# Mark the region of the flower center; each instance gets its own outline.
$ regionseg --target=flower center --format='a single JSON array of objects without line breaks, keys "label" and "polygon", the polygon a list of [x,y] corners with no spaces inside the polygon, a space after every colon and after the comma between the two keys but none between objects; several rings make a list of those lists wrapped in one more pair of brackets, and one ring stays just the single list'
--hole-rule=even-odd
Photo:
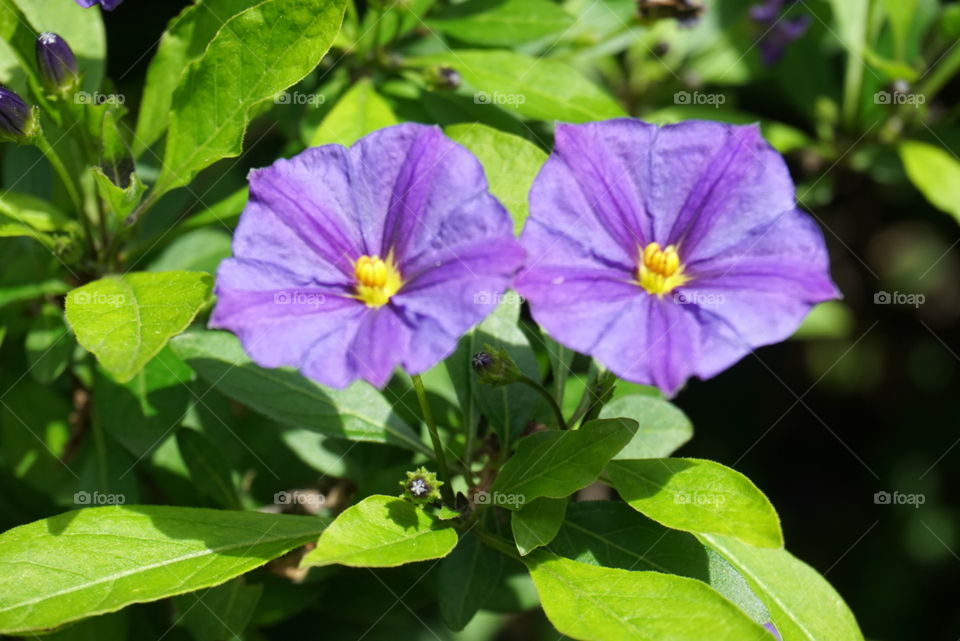
[{"label": "flower center", "polygon": [[657,242],[651,242],[640,253],[637,275],[638,282],[643,289],[652,295],[662,296],[689,281],[689,277],[684,274],[684,268],[674,245],[669,245],[663,249]]},{"label": "flower center", "polygon": [[403,281],[392,257],[389,253],[385,261],[378,256],[361,255],[355,262],[356,292],[355,297],[363,302],[369,307],[375,308],[386,304],[390,299],[402,287]]}]

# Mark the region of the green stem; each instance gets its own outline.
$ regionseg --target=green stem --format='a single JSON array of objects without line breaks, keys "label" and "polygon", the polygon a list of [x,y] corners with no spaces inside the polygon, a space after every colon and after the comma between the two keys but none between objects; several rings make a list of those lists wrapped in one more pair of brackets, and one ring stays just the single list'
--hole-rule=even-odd
[{"label": "green stem", "polygon": [[598,373],[596,379],[590,382],[587,387],[576,411],[573,417],[572,416],[568,425],[573,426],[583,417],[583,423],[596,417],[602,407],[600,402],[605,396],[616,380],[616,375],[609,371]]},{"label": "green stem", "polygon": [[917,87],[916,93],[924,96],[928,103],[943,87],[948,82],[955,76],[960,66],[960,46],[954,46],[950,52]]},{"label": "green stem", "polygon": [[[59,155],[49,143],[44,135],[40,132],[32,141],[44,155],[51,164],[63,183],[68,195],[76,209],[78,215],[85,222],[84,226],[88,228],[87,221],[82,202],[73,179]],[[90,241],[94,240],[91,236]]]},{"label": "green stem", "polygon": [[[854,128],[858,114],[862,91],[865,64],[863,60],[863,54],[866,47],[868,25],[872,11],[872,1],[868,0],[864,14],[856,25],[856,33],[853,34],[855,42],[845,42],[844,44],[847,49],[847,63],[844,76],[842,113],[844,125],[850,130]],[[845,29],[840,31],[841,35],[845,33]]]},{"label": "green stem", "polygon": [[519,381],[536,390],[547,401],[555,416],[559,429],[566,429],[566,424],[562,410],[553,396],[543,385],[528,376],[521,374]]},{"label": "green stem", "polygon": [[432,442],[436,457],[440,478],[444,484],[441,488],[443,498],[451,507],[455,503],[445,454],[429,404],[421,377],[413,374],[412,380]]},{"label": "green stem", "polygon": [[523,561],[515,546],[505,538],[481,530],[478,525],[476,529],[476,533],[483,543],[518,561]]}]

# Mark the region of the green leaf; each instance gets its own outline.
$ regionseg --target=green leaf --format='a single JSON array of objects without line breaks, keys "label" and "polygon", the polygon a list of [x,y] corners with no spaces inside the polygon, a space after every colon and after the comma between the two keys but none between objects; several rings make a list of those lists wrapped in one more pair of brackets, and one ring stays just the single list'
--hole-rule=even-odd
[{"label": "green leaf", "polygon": [[557,534],[564,520],[568,502],[567,498],[559,499],[541,497],[525,505],[521,509],[511,514],[511,526],[515,542],[521,555],[525,556],[537,548],[549,544]]},{"label": "green leaf", "polygon": [[602,567],[553,556],[541,550],[528,556],[526,561],[541,599],[546,615],[559,632],[572,638],[594,641],[689,641],[693,639],[708,639],[712,641],[764,641],[770,634],[706,584],[689,578],[655,572],[638,572]]},{"label": "green leaf", "polygon": [[96,355],[100,363],[120,382],[129,381],[171,338],[184,330],[210,298],[213,280],[208,274],[196,272],[170,272],[154,273],[141,272],[115,276],[108,276],[73,290],[66,296],[66,316],[80,344]]},{"label": "green leaf", "polygon": [[197,490],[215,500],[220,506],[232,509],[241,509],[242,505],[236,488],[232,480],[231,467],[217,446],[197,430],[189,429],[182,429],[177,432],[177,443],[179,451],[188,469],[193,483]]},{"label": "green leaf", "polygon": [[[0,190],[0,236],[11,236],[30,235],[30,231],[47,232],[65,232],[77,230],[76,224],[72,221],[62,212],[49,202],[28,194]],[[17,233],[17,227],[25,229],[22,233]]]},{"label": "green leaf", "polygon": [[161,38],[160,43],[147,71],[146,81],[133,143],[134,155],[138,156],[161,137],[169,123],[174,92],[185,70],[202,56],[206,48],[228,18],[256,4],[262,0],[205,0],[201,3],[188,7],[172,20]]},{"label": "green leaf", "polygon": [[379,391],[364,382],[357,382],[343,390],[326,389],[290,369],[265,369],[255,365],[243,351],[237,337],[226,332],[199,331],[185,334],[170,343],[174,352],[191,366],[199,375],[227,396],[279,422],[299,428],[308,428],[323,434],[352,440],[387,443],[431,455],[431,451],[410,427],[398,417]]},{"label": "green leaf", "polygon": [[960,223],[960,162],[949,152],[938,146],[915,141],[906,141],[899,146],[900,155],[909,179],[923,194],[929,202],[939,209],[950,214]]},{"label": "green leaf", "polygon": [[95,417],[106,431],[138,459],[146,457],[166,440],[182,422],[192,396],[186,384],[195,378],[191,369],[173,353],[168,344],[128,382],[120,384],[101,371],[97,371],[93,387],[93,408]]},{"label": "green leaf", "polygon": [[148,271],[200,271],[215,274],[220,262],[232,254],[231,244],[232,240],[231,235],[221,228],[200,228],[188,233],[169,244],[164,250],[148,267]]},{"label": "green leaf", "polygon": [[688,441],[693,435],[692,425],[684,413],[671,403],[665,400],[641,394],[631,394],[614,399],[604,406],[600,413],[599,418],[608,418],[623,417],[635,420],[639,426],[634,438],[613,458],[617,459],[638,459],[667,457]]},{"label": "green leaf", "polygon": [[127,641],[130,633],[129,610],[122,610],[118,612],[90,618],[71,624],[48,635],[44,635],[44,641]]},{"label": "green leaf", "polygon": [[346,4],[345,0],[266,0],[229,19],[206,48],[203,55],[184,74],[173,98],[171,118],[163,169],[155,187],[156,195],[189,183],[196,173],[222,158],[238,156],[241,152],[244,132],[252,109],[300,80],[316,67],[330,46],[340,26]]},{"label": "green leaf", "polygon": [[338,564],[354,567],[390,567],[447,556],[457,544],[458,538],[455,528],[431,516],[417,506],[400,498],[382,495],[372,495],[341,513],[320,537],[315,548],[304,556],[302,567]]},{"label": "green leaf", "polygon": [[484,168],[491,193],[498,198],[511,214],[514,222],[514,232],[519,235],[528,216],[528,206],[527,197],[534,179],[547,158],[547,154],[537,146],[520,137],[477,123],[448,126],[445,131],[450,138],[466,147],[479,159]]},{"label": "green leaf", "polygon": [[476,535],[468,531],[463,536],[452,553],[440,562],[437,581],[438,599],[442,618],[448,627],[455,631],[463,630],[497,587],[501,575],[504,557],[498,552],[483,544]]},{"label": "green leaf", "polygon": [[736,537],[752,545],[764,547],[783,547],[783,539],[778,516],[766,496],[745,476],[718,463],[697,459],[664,458],[613,462],[606,468],[614,487],[631,507],[668,527],[698,533],[715,533]]},{"label": "green leaf", "polygon": [[249,187],[243,187],[216,203],[203,209],[185,220],[178,227],[176,231],[184,233],[207,226],[217,225],[228,228],[236,224],[249,199]]},{"label": "green leaf", "polygon": [[139,205],[147,188],[136,173],[131,172],[128,177],[130,182],[124,187],[117,185],[99,168],[93,168],[92,172],[100,197],[117,219],[121,221]]},{"label": "green leaf", "polygon": [[25,345],[29,374],[39,383],[48,384],[57,379],[67,367],[72,356],[75,344],[67,329],[62,312],[58,306],[46,302],[41,309],[39,317],[33,321],[25,339]]},{"label": "green leaf", "polygon": [[574,24],[574,18],[557,4],[546,0],[506,0],[492,3],[488,0],[470,0],[450,7],[432,16],[427,22],[430,27],[464,42],[486,46],[510,46],[532,41],[563,32]]},{"label": "green leaf", "polygon": [[624,503],[608,501],[571,502],[559,532],[549,546],[550,552],[585,563],[629,570],[648,570],[684,576],[707,583],[760,624],[770,620],[769,612],[743,578],[720,554],[706,547],[691,534],[667,528],[637,512]]},{"label": "green leaf", "polygon": [[479,104],[496,105],[532,119],[548,121],[558,120],[576,123],[622,117],[627,115],[614,99],[572,67],[560,61],[544,58],[536,58],[508,51],[460,50],[410,60],[411,64],[441,64],[454,68],[475,91],[474,100]]},{"label": "green leaf", "polygon": [[0,190],[0,237],[28,237],[37,241],[55,253],[59,253],[65,248],[70,237],[79,233],[79,226],[49,202],[27,194]]},{"label": "green leaf", "polygon": [[308,146],[316,146],[324,144],[333,143],[348,147],[365,135],[379,129],[397,124],[398,120],[390,106],[376,91],[371,81],[365,78],[357,82],[335,105],[320,124],[310,141]]},{"label": "green leaf", "polygon": [[249,623],[261,596],[263,584],[247,585],[240,579],[236,579],[227,583],[199,593],[192,593],[176,597],[174,603],[179,613],[176,619],[178,625],[189,630],[195,641],[219,641],[239,639]]},{"label": "green leaf", "polygon": [[78,619],[117,610],[131,604],[155,600],[223,583],[316,538],[328,522],[320,518],[160,506],[112,506],[82,509],[14,528],[0,535],[0,585],[4,586],[3,601],[0,605],[0,633],[13,634],[54,627]]},{"label": "green leaf", "polygon": [[[590,421],[578,430],[543,430],[519,440],[516,451],[503,467],[492,485],[491,491],[494,501],[499,503],[498,494],[507,496],[502,506],[515,510],[525,503],[540,497],[563,498],[595,481],[609,460],[628,443],[637,429],[636,421],[618,418]],[[510,500],[510,495],[520,500]]]},{"label": "green leaf", "polygon": [[729,537],[702,534],[697,536],[706,544],[721,554],[738,570],[769,609],[774,623],[785,641],[863,641],[863,636],[853,615],[841,597],[819,573],[783,549],[763,549],[750,546]]}]

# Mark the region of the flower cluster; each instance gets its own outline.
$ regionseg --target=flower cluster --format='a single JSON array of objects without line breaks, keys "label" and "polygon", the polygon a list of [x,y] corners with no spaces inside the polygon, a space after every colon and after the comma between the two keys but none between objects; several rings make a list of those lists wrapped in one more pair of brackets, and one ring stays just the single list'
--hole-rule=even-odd
[{"label": "flower cluster", "polygon": [[[711,378],[760,346],[786,339],[815,304],[839,296],[828,274],[828,258],[821,233],[810,217],[796,209],[794,186],[782,158],[763,140],[757,127],[695,121],[660,128],[637,120],[622,119],[581,125],[557,125],[555,149],[530,190],[530,215],[519,243],[512,234],[509,216],[488,188],[480,162],[433,127],[407,123],[373,132],[348,149],[335,145],[318,147],[250,174],[251,197],[234,238],[234,257],[222,263],[217,280],[218,301],[210,325],[235,331],[253,359],[264,367],[293,366],[320,383],[342,388],[358,378],[383,387],[397,366],[412,374],[423,372],[454,352],[459,338],[491,312],[498,297],[476,295],[514,287],[529,302],[534,319],[562,345],[592,356],[618,376],[674,394],[689,377]],[[298,300],[324,301],[309,305],[290,304]]]}]

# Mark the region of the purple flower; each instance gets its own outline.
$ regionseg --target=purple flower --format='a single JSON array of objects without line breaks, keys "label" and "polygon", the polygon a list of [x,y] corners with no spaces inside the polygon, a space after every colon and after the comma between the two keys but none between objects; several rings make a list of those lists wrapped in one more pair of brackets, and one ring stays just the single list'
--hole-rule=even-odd
[{"label": "purple flower", "polygon": [[805,14],[788,19],[780,14],[785,4],[792,4],[794,0],[766,0],[763,4],[753,5],[750,10],[751,19],[761,24],[764,31],[760,37],[759,46],[762,62],[769,67],[777,63],[783,56],[788,46],[804,34],[811,24],[811,17]]},{"label": "purple flower", "polygon": [[447,139],[437,127],[407,123],[383,129],[366,136],[349,149],[334,144],[310,149],[289,160],[280,160],[268,168],[252,172],[250,201],[242,216],[233,243],[234,257],[223,262],[217,275],[217,303],[210,325],[235,331],[253,360],[263,367],[292,366],[321,383],[340,389],[360,377],[381,388],[398,365],[413,374],[425,371],[453,352],[460,337],[492,311],[523,261],[523,251],[512,234],[509,214],[488,191],[483,169],[469,151]]},{"label": "purple flower", "polygon": [[828,257],[820,231],[810,217],[796,209],[793,183],[782,159],[762,138],[758,128],[696,120],[660,128],[637,120],[621,119],[581,125],[558,124],[554,151],[534,183],[530,196],[530,215],[521,239],[529,259],[514,288],[529,301],[534,318],[558,341],[580,353],[590,354],[623,379],[656,386],[671,396],[690,376],[709,378],[729,367],[756,347],[784,340],[796,329],[812,305],[839,295],[828,274]]},{"label": "purple flower", "polygon": [[76,58],[71,48],[59,35],[45,31],[38,38],[36,44],[36,55],[38,67],[45,85],[50,91],[67,93],[75,89],[79,79]]},{"label": "purple flower", "polygon": [[95,5],[100,4],[104,10],[111,11],[120,5],[124,0],[75,0],[82,7],[89,8]]},{"label": "purple flower", "polygon": [[771,621],[767,623],[763,626],[774,636],[777,641],[781,641],[781,637],[775,626]]}]

